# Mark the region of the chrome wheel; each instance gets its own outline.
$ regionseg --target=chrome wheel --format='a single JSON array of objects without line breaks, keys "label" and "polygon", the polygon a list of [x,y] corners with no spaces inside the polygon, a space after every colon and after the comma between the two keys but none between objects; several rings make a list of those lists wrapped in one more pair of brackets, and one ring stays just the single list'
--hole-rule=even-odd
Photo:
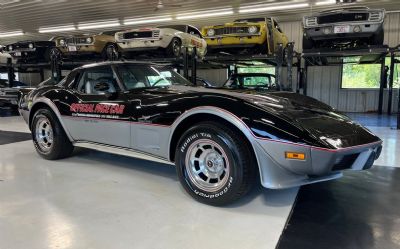
[{"label": "chrome wheel", "polygon": [[43,116],[41,117],[40,117],[36,123],[35,131],[35,135],[36,141],[39,147],[42,151],[46,152],[50,150],[53,144],[54,139],[53,130],[50,122],[48,118]]},{"label": "chrome wheel", "polygon": [[173,54],[177,57],[179,57],[181,53],[181,45],[179,40],[175,39],[173,42],[172,46],[173,52]]},{"label": "chrome wheel", "polygon": [[214,192],[220,190],[227,183],[229,176],[229,162],[227,156],[222,147],[213,141],[208,139],[200,139],[191,144],[186,155],[185,166],[189,177],[192,183],[199,189],[209,192]]}]

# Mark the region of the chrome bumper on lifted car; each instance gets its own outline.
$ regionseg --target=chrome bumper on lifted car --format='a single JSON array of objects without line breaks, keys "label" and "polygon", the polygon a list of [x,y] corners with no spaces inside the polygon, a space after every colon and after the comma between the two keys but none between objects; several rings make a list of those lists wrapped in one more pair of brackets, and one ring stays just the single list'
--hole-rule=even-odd
[{"label": "chrome bumper on lifted car", "polygon": [[[305,29],[305,36],[314,40],[321,40],[337,38],[367,38],[372,36],[377,33],[383,28],[382,24],[369,24],[359,24],[327,25],[319,26]],[[342,30],[338,32],[334,32],[337,26],[345,27],[346,30]]]},{"label": "chrome bumper on lifted car", "polygon": [[335,179],[342,176],[341,170],[363,170],[371,168],[374,162],[380,155],[382,147],[382,141],[351,147],[339,149],[327,149],[298,144],[262,139],[256,139],[253,145],[260,168],[261,183],[265,188],[277,189],[286,188],[308,184]]}]

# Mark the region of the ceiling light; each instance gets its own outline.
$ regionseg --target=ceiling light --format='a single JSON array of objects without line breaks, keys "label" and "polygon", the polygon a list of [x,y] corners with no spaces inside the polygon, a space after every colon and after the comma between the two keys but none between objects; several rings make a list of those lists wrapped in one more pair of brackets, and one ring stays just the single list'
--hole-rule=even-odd
[{"label": "ceiling light", "polygon": [[170,16],[158,16],[156,17],[139,18],[125,19],[124,21],[124,25],[134,25],[139,24],[154,23],[166,21],[171,21],[172,19],[172,17]]},{"label": "ceiling light", "polygon": [[2,32],[0,34],[0,38],[9,37],[15,36],[19,36],[24,35],[24,32],[20,30],[18,31]]},{"label": "ceiling light", "polygon": [[297,4],[279,5],[262,5],[244,6],[239,8],[239,13],[245,13],[260,12],[271,11],[284,10],[293,9],[304,8],[309,7],[309,3],[301,3]]},{"label": "ceiling light", "polygon": [[336,4],[336,0],[328,0],[326,1],[320,1],[315,3],[316,6],[333,5]]},{"label": "ceiling light", "polygon": [[45,27],[41,27],[38,29],[39,33],[49,33],[58,32],[69,31],[76,30],[75,26],[73,25],[64,25],[62,26]]},{"label": "ceiling light", "polygon": [[178,14],[176,17],[177,20],[181,20],[199,18],[213,17],[218,16],[231,15],[234,13],[232,8],[228,8],[226,9],[212,10],[187,13],[183,14]]},{"label": "ceiling light", "polygon": [[104,28],[111,27],[116,27],[121,25],[119,21],[120,20],[114,20],[110,21],[100,21],[96,22],[80,23],[78,24],[78,28],[79,30],[92,29]]}]

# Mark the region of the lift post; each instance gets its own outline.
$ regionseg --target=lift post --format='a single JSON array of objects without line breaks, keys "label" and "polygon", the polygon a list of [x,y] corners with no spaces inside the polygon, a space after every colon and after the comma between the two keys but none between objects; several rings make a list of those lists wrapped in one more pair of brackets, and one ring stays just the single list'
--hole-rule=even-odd
[{"label": "lift post", "polygon": [[275,76],[275,81],[280,84],[281,84],[281,80],[282,68],[284,60],[284,56],[285,50],[284,52],[283,44],[278,44],[278,48],[276,52],[276,59]]},{"label": "lift post", "polygon": [[287,84],[289,88],[292,88],[293,82],[293,69],[294,51],[294,43],[289,43],[286,48],[286,52],[287,56],[286,55],[287,73]]},{"label": "lift post", "polygon": [[197,48],[195,47],[193,47],[191,57],[191,65],[192,63],[191,68],[191,79],[193,84],[196,85],[197,83]]},{"label": "lift post", "polygon": [[385,68],[385,57],[381,59],[381,68],[380,85],[379,91],[378,108],[378,114],[381,115],[383,114],[383,104],[384,90],[386,82],[387,82]]},{"label": "lift post", "polygon": [[387,111],[388,115],[391,115],[392,113],[392,108],[393,90],[394,76],[394,72],[396,61],[395,54],[393,51],[390,53],[391,57],[390,55],[391,60],[389,72],[390,72],[389,77],[388,87],[389,91],[388,96],[388,107]]},{"label": "lift post", "polygon": [[7,69],[8,77],[9,87],[13,87],[14,85],[15,75],[15,71],[13,66],[12,65],[12,60],[11,58],[7,58]]}]

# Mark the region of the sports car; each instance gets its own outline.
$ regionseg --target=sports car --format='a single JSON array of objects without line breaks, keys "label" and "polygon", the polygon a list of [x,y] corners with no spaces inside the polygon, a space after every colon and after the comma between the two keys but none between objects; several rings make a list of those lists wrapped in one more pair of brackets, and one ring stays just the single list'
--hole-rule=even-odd
[{"label": "sports car", "polygon": [[369,169],[380,155],[382,141],[377,136],[327,105],[309,97],[290,92],[284,92],[271,89],[262,93],[246,89],[207,88],[202,86],[195,86],[169,67],[141,62],[104,62],[75,68],[59,85],[41,87],[21,97],[19,111],[31,130],[34,145],[39,155],[46,159],[54,160],[70,156],[75,146],[82,146],[119,153],[146,154],[161,160],[175,163],[178,177],[185,190],[198,201],[212,205],[225,205],[243,196],[258,179],[265,188],[280,189],[334,179],[342,176],[342,170],[360,170]]},{"label": "sports car", "polygon": [[15,59],[17,63],[28,63],[49,62],[50,60],[50,54],[51,50],[55,45],[55,41],[32,41],[29,40],[25,41],[21,41],[5,46],[5,50]]},{"label": "sports car", "polygon": [[212,53],[227,52],[232,53],[273,54],[276,50],[279,43],[286,47],[288,43],[288,39],[279,26],[275,19],[271,18],[250,18],[248,19],[237,19],[231,23],[227,23],[222,25],[206,26],[202,28],[202,33],[207,43],[209,52]]},{"label": "sports car", "polygon": [[115,35],[115,39],[119,46],[120,46],[123,57],[128,58],[132,58],[139,53],[150,53],[159,52],[169,57],[180,57],[183,52],[183,48],[187,48],[190,50],[195,47],[197,48],[197,55],[200,57],[204,57],[207,50],[207,45],[200,32],[196,27],[189,25],[169,25],[167,26],[162,26],[155,28],[141,28],[118,32]]},{"label": "sports car", "polygon": [[101,33],[92,35],[88,34],[64,37],[56,37],[55,39],[56,47],[52,51],[50,55],[59,58],[64,58],[69,59],[74,58],[101,57],[106,60],[115,60],[119,58],[119,48],[114,39],[114,35],[116,31],[107,31]]},{"label": "sports car", "polygon": [[348,7],[329,10],[318,13],[311,16],[307,16],[303,18],[304,35],[303,38],[303,49],[310,49],[323,47],[328,48],[339,46],[351,46],[351,47],[367,45],[382,45],[384,42],[384,29],[385,9],[370,9],[367,7]]}]

